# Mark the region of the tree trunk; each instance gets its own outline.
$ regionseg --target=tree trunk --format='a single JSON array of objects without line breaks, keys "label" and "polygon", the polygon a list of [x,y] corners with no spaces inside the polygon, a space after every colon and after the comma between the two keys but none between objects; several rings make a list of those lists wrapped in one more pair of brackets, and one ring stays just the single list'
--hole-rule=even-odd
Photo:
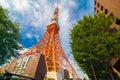
[{"label": "tree trunk", "polygon": [[107,69],[105,70],[108,70],[110,78],[112,79],[110,80],[115,80],[113,75],[113,71],[112,66],[110,62],[111,61],[106,61],[106,64],[105,62]]}]

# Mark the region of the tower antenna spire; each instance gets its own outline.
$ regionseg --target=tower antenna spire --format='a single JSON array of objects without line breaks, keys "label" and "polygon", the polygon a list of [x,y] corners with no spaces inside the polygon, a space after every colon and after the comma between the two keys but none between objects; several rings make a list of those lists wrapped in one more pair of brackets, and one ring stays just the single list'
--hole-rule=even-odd
[{"label": "tower antenna spire", "polygon": [[58,8],[58,4],[57,4],[54,11],[53,15],[51,19],[51,22],[54,21],[58,22],[58,13],[59,9]]}]

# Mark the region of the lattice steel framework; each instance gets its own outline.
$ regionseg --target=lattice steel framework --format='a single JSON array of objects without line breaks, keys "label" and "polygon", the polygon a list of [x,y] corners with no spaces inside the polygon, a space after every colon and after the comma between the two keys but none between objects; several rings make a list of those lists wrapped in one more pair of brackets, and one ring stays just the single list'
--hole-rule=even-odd
[{"label": "lattice steel framework", "polygon": [[37,44],[30,49],[25,53],[25,55],[29,55],[35,53],[39,53],[44,54],[46,62],[47,70],[47,72],[57,71],[58,73],[60,70],[61,65],[63,67],[67,70],[75,77],[79,79],[79,77],[74,69],[67,58],[61,46],[59,34],[59,30],[60,28],[58,22],[58,7],[56,7],[52,18],[51,19],[50,23],[47,25],[47,29],[43,36],[42,37],[37,43]]}]

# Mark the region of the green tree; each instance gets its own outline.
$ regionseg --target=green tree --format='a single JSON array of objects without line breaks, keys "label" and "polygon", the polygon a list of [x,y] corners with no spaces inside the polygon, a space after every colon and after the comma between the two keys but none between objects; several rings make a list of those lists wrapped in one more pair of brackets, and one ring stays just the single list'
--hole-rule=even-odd
[{"label": "green tree", "polygon": [[21,49],[21,47],[18,43],[20,39],[19,32],[19,27],[18,23],[14,22],[11,21],[8,15],[8,11],[5,9],[3,9],[0,5],[0,65],[1,65],[6,62],[6,61],[12,57],[16,57],[17,55],[17,50],[20,49]]},{"label": "green tree", "polygon": [[113,71],[112,66],[110,62],[112,58],[119,54],[120,50],[120,30],[116,31],[118,30],[111,28],[111,24],[115,21],[115,19],[112,15],[106,16],[103,14],[98,14],[100,15],[89,16],[85,16],[83,19],[78,21],[78,23],[74,25],[73,29],[71,31],[71,35],[70,33],[71,39],[71,46],[73,55],[75,59],[78,63],[79,65],[86,74],[87,72],[88,77],[93,80],[119,80],[118,78]]}]

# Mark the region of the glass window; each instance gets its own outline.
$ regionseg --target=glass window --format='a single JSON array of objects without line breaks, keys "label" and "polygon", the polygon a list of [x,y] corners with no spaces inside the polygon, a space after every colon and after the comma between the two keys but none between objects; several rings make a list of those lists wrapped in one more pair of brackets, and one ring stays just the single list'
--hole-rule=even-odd
[{"label": "glass window", "polygon": [[105,14],[109,13],[108,12],[107,8],[106,10],[105,8]]},{"label": "glass window", "polygon": [[98,13],[99,13],[98,9],[97,12]]},{"label": "glass window", "polygon": [[120,72],[120,66],[119,68],[120,64],[120,59],[119,59],[114,66],[115,69],[119,72]]},{"label": "glass window", "polygon": [[98,3],[97,5],[99,9],[100,4]]},{"label": "glass window", "polygon": [[120,25],[120,19],[117,18],[115,23],[118,25]]},{"label": "glass window", "polygon": [[93,9],[96,11],[96,8]]},{"label": "glass window", "polygon": [[97,2],[95,0],[95,6]]},{"label": "glass window", "polygon": [[103,6],[101,4],[101,10],[103,10]]}]

